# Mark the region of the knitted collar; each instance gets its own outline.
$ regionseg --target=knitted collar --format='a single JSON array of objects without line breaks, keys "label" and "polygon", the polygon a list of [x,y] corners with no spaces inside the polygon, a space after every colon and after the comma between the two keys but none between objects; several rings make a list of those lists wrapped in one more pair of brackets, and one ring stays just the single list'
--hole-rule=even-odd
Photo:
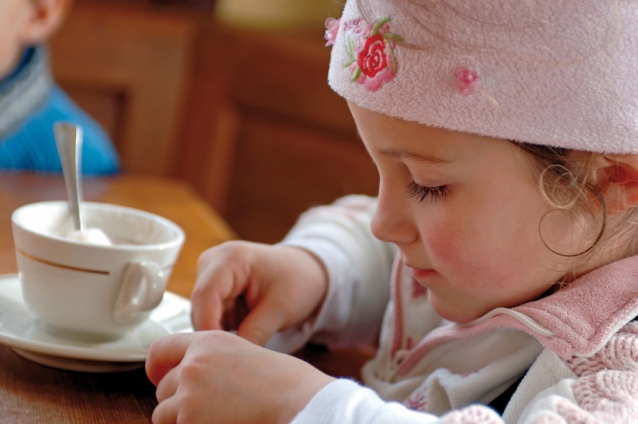
[{"label": "knitted collar", "polygon": [[49,68],[48,51],[43,45],[26,50],[22,60],[15,72],[0,82],[0,139],[16,131],[32,113],[46,101],[52,82]]},{"label": "knitted collar", "polygon": [[544,298],[507,310],[503,308],[467,324],[455,324],[437,329],[428,334],[410,353],[399,367],[398,374],[406,374],[426,353],[448,341],[472,337],[497,329],[516,329],[524,331],[538,339],[540,343],[566,360],[572,357],[588,357],[601,348],[622,327],[638,315],[638,256],[631,256],[596,269],[575,280],[566,287]]}]

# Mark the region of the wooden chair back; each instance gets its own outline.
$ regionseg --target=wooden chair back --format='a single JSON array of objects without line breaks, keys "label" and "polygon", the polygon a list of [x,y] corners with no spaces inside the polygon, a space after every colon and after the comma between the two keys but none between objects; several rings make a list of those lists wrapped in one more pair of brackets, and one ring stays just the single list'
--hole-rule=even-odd
[{"label": "wooden chair back", "polygon": [[192,17],[146,10],[92,4],[76,3],[61,30],[50,41],[54,77],[76,102],[100,122],[112,137],[121,158],[123,170],[130,173],[157,175],[167,175],[173,172],[179,142],[178,138],[183,114],[186,90],[191,71],[193,48],[197,33],[197,23]]}]

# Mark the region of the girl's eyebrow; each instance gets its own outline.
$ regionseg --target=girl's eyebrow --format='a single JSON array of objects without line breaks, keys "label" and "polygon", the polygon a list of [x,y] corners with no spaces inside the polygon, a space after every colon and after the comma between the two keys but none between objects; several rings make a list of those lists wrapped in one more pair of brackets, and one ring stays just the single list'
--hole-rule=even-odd
[{"label": "girl's eyebrow", "polygon": [[433,164],[442,165],[451,163],[451,161],[431,156],[427,156],[415,153],[407,150],[401,149],[385,149],[380,151],[380,153],[386,156],[402,159],[411,159],[420,162],[425,162]]}]

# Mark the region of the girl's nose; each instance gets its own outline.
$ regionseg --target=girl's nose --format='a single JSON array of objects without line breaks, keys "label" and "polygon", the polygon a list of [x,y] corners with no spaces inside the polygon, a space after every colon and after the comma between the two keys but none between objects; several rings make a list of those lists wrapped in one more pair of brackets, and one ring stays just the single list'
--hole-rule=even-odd
[{"label": "girl's nose", "polygon": [[397,244],[409,243],[415,241],[418,237],[418,233],[414,222],[412,205],[409,204],[410,200],[405,196],[401,190],[387,185],[382,182],[379,188],[378,204],[371,222],[371,228],[372,232],[378,239]]}]

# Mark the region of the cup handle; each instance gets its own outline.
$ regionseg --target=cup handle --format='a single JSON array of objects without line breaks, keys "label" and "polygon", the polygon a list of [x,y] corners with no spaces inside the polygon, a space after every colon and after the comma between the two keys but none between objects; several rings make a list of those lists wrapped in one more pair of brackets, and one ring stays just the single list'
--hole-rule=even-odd
[{"label": "cup handle", "polygon": [[127,266],[123,274],[119,294],[113,313],[113,317],[115,321],[122,324],[133,320],[138,317],[141,313],[152,310],[160,304],[166,287],[166,276],[158,264],[150,261],[142,261],[138,262],[130,262]]}]

